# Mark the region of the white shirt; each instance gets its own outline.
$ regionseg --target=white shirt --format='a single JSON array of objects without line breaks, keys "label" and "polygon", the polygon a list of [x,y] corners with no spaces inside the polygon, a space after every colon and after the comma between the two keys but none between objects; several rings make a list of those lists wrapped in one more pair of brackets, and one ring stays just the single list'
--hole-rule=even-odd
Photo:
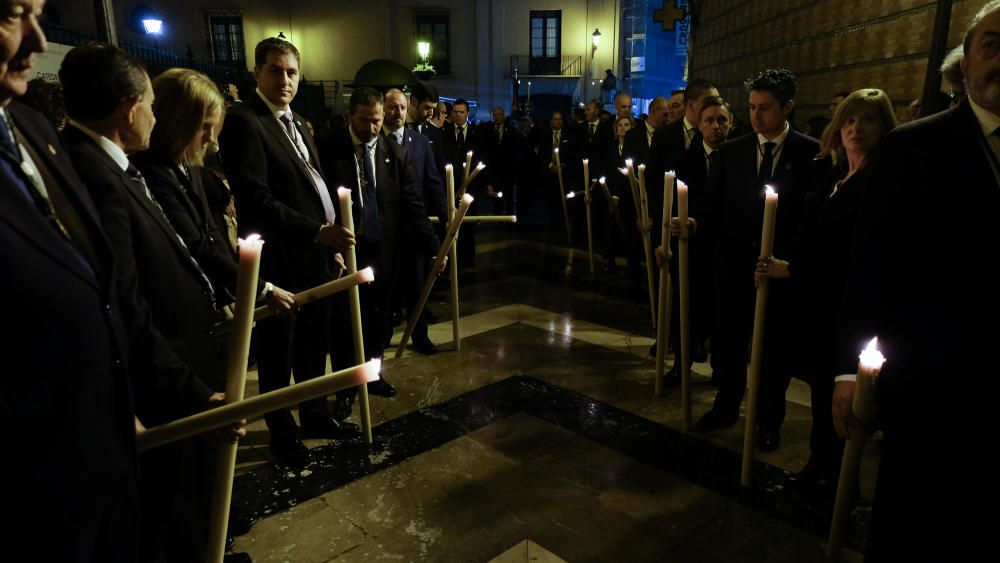
[{"label": "white shirt", "polygon": [[392,131],[384,127],[383,128],[383,133],[388,137],[390,136],[395,138],[393,140],[400,145],[404,143],[402,143],[405,131],[405,127],[401,127],[395,131]]},{"label": "white shirt", "polygon": [[779,135],[772,139],[767,139],[763,134],[757,134],[758,141],[757,154],[757,169],[759,170],[763,159],[764,149],[764,144],[768,142],[772,142],[776,145],[772,151],[772,173],[776,169],[785,141],[790,130],[787,120],[783,131]]},{"label": "white shirt", "polygon": [[68,124],[76,128],[85,134],[97,143],[100,148],[109,156],[122,171],[126,171],[130,164],[128,157],[122,148],[109,139],[72,119],[69,119]]},{"label": "white shirt", "polygon": [[708,157],[714,153],[717,149],[713,148],[709,145],[703,140],[702,143],[704,152],[706,156],[706,167],[710,170],[710,162]]},{"label": "white shirt", "polygon": [[647,145],[651,147],[653,136],[656,130],[646,121],[644,124],[646,128],[647,136]]},{"label": "white shirt", "polygon": [[694,136],[695,126],[689,122],[685,116],[682,120],[685,135],[684,136],[684,141],[685,149],[689,148]]}]

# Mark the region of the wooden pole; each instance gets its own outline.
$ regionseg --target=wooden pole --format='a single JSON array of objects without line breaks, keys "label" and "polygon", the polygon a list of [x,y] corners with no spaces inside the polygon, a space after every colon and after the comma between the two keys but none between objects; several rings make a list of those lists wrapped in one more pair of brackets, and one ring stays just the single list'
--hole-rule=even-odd
[{"label": "wooden pole", "polygon": [[647,193],[645,185],[645,164],[639,164],[638,169],[638,180],[640,201],[639,218],[642,228],[642,239],[646,263],[648,291],[652,327],[657,328],[656,288],[654,271],[655,265],[653,259],[650,230],[651,224],[649,214]]},{"label": "wooden pole", "polygon": [[[257,235],[252,235],[239,243],[239,264],[234,317],[229,345],[225,404],[232,404],[243,400],[253,321],[253,315],[259,271],[262,242]],[[220,445],[218,449],[211,503],[211,513],[206,558],[212,563],[221,563],[224,556],[237,450],[236,442]]]},{"label": "wooden pole", "polygon": [[[481,216],[467,216],[463,219],[462,224],[477,223],[517,223],[517,215]],[[429,217],[430,223],[439,223],[440,221],[438,217]]]},{"label": "wooden pole", "polygon": [[[665,363],[669,341],[672,295],[672,280],[668,262],[660,270],[657,315],[657,338],[656,371],[654,386],[654,396],[661,396],[663,392],[665,369]],[[675,177],[673,172],[666,172],[664,176],[663,195],[663,217],[669,217],[672,209],[673,187]],[[665,225],[661,232],[661,245],[665,254],[669,252],[670,244],[670,230]]]},{"label": "wooden pole", "polygon": [[[758,408],[765,322],[768,296],[769,278],[764,277],[758,285],[757,290],[753,333],[751,347],[751,361],[748,369],[749,395],[744,435],[744,444],[741,474],[741,486],[750,487]],[[764,217],[762,231],[760,259],[770,257],[773,252],[773,242],[778,195],[768,186],[765,200]]]},{"label": "wooden pole", "polygon": [[[301,306],[326,297],[364,283],[371,283],[374,279],[373,270],[369,267],[357,272],[295,294],[293,298],[297,305]],[[263,320],[274,315],[274,310],[267,306],[262,306],[255,309],[253,318],[255,322]],[[227,324],[226,322],[217,323],[217,326]]]},{"label": "wooden pole", "polygon": [[230,403],[190,416],[148,429],[137,436],[137,450],[143,451],[210,431],[236,424],[242,420],[251,420],[259,418],[270,412],[295,405],[305,401],[329,395],[362,384],[377,381],[381,361],[374,359],[365,364],[345,369],[234,403]]},{"label": "wooden pole", "polygon": [[[689,250],[688,216],[689,212],[688,186],[683,182],[677,181],[677,216],[681,225],[682,233],[678,240],[679,267],[680,345],[679,353],[682,400],[682,429],[686,432],[690,431],[692,423],[691,386],[690,370],[691,342]],[[679,355],[675,351],[675,364]]]},{"label": "wooden pole", "polygon": [[567,235],[567,241],[569,248],[569,263],[572,264],[572,256],[573,252],[571,230],[569,218],[563,177],[559,149],[553,149],[556,165],[556,169],[561,198],[560,198],[564,213],[564,218]]},{"label": "wooden pole", "polygon": [[[359,288],[355,286],[350,288],[348,298],[351,320],[354,349],[354,359],[356,364],[363,364],[366,360],[364,347]],[[367,385],[358,385],[358,400],[360,407],[360,416],[362,424],[362,432],[367,444],[372,444],[372,427],[371,423],[369,397]],[[355,229],[353,217],[351,191],[341,186],[337,190],[343,227],[354,233]],[[357,272],[357,265],[356,248],[352,246],[344,254],[348,275]]]},{"label": "wooden pole", "polygon": [[427,276],[418,301],[412,312],[395,354],[396,359],[401,357],[404,352],[421,313],[432,290],[442,263],[455,241],[464,218],[473,200],[472,195],[466,194],[463,198],[462,203],[451,221],[446,235],[432,264],[430,272]]},{"label": "wooden pole", "polygon": [[[450,249],[449,265],[450,283],[450,298],[452,315],[453,339],[455,350],[460,352],[461,346],[458,272],[457,241],[460,234],[456,233],[454,243]],[[456,215],[456,204],[453,167],[449,163],[446,167],[446,195],[448,202],[449,223],[453,223]],[[467,158],[471,160],[471,150]]]},{"label": "wooden pole", "polygon": [[589,163],[589,159],[583,159],[584,179],[584,191],[586,211],[588,245],[589,265],[591,277],[595,274],[595,265],[593,243],[593,233],[592,220],[590,182]]}]

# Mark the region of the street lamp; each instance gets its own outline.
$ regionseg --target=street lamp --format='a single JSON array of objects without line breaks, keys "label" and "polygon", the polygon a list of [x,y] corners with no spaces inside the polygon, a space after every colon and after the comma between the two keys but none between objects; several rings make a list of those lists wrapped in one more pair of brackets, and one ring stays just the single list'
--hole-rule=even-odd
[{"label": "street lamp", "polygon": [[153,18],[149,18],[147,19],[143,19],[141,23],[142,23],[144,30],[147,34],[157,35],[161,33],[163,21],[161,19]]},{"label": "street lamp", "polygon": [[[596,28],[592,35],[592,49],[591,62],[591,77],[595,76],[596,72],[596,65],[595,60],[596,52],[601,41],[601,34],[598,28]],[[592,86],[594,83],[592,80]]]},{"label": "street lamp", "polygon": [[596,28],[592,35],[593,49],[595,52],[598,47],[601,41],[601,35],[600,30]]},{"label": "street lamp", "polygon": [[417,44],[418,54],[425,63],[428,60],[430,51],[430,43],[426,41],[419,41]]}]

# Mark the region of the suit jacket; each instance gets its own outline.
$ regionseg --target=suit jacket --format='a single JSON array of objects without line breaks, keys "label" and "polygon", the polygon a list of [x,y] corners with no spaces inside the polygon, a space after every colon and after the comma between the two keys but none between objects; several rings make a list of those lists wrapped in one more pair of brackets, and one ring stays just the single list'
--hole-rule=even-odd
[{"label": "suit jacket", "polygon": [[[408,153],[401,147],[379,135],[374,156],[376,187],[379,214],[381,262],[376,283],[385,283],[390,295],[397,289],[398,281],[394,273],[400,271],[402,242],[407,240],[425,256],[431,257],[436,255],[439,244],[423,204],[423,199],[414,187]],[[355,151],[351,135],[346,127],[330,132],[319,140],[320,158],[334,185],[347,187],[352,191],[354,222],[359,228],[363,222],[363,213]],[[370,263],[369,257],[364,256],[361,251],[363,247],[359,245],[358,264]]]},{"label": "suit jacket", "polygon": [[515,176],[515,167],[524,138],[515,130],[505,123],[502,127],[502,135],[498,133],[494,122],[480,124],[477,131],[477,138],[484,162],[487,166],[483,173],[486,183],[493,186],[495,191],[501,191],[508,188],[513,184]]},{"label": "suit jacket", "polygon": [[[684,182],[688,187],[688,216],[695,219],[697,226],[696,231],[690,235],[689,248],[692,262],[703,263],[703,269],[708,269],[714,249],[714,239],[712,235],[712,201],[708,191],[708,173],[707,160],[703,144],[700,140],[697,144],[692,143],[691,147],[679,155],[675,162],[675,171],[678,179]],[[662,195],[657,199],[659,206],[653,205],[655,213],[653,235],[659,240],[662,223]],[[673,195],[672,217],[677,215],[677,193],[675,187]],[[671,243],[676,252],[677,244],[677,237],[672,237]]]},{"label": "suit jacket", "polygon": [[648,164],[649,160],[650,148],[649,139],[646,128],[645,123],[640,122],[625,134],[623,154],[627,158],[631,158],[635,165],[642,164]]},{"label": "suit jacket", "polygon": [[138,510],[133,408],[148,401],[150,392],[160,400],[189,398],[192,404],[202,404],[208,395],[180,393],[190,389],[175,384],[190,373],[151,328],[148,310],[122,287],[117,276],[114,254],[101,229],[96,210],[69,159],[64,145],[45,118],[15,101],[5,108],[24,142],[40,157],[39,166],[48,170],[77,214],[91,244],[90,271],[30,200],[13,185],[5,169],[0,169],[0,255],[6,274],[0,277],[0,290],[11,296],[5,313],[9,329],[0,343],[6,367],[0,379],[0,439],[21,463],[0,465],[0,491],[15,518],[0,528],[0,539],[13,561],[37,559],[37,548],[44,545],[51,559],[136,560]]},{"label": "suit jacket", "polygon": [[589,123],[582,123],[578,129],[578,135],[580,140],[581,158],[588,158],[591,177],[609,176],[612,171],[611,166],[608,155],[611,154],[612,148],[615,143],[614,128],[612,122],[599,121],[594,135],[589,135]]},{"label": "suit jacket", "polygon": [[127,284],[133,285],[151,309],[154,324],[180,358],[191,367],[203,382],[220,391],[224,386],[223,355],[213,334],[215,311],[209,296],[210,292],[196,262],[162,213],[143,191],[94,140],[71,124],[64,132],[71,159],[89,191],[115,253],[120,274]]},{"label": "suit jacket", "polygon": [[[479,132],[469,123],[464,130],[466,134],[464,146],[458,146],[456,135],[456,129],[452,122],[448,121],[442,130],[442,165],[453,164],[456,190],[458,190],[465,176],[462,166],[466,159],[467,151],[473,151],[472,168],[485,158],[479,137]],[[473,183],[477,193],[480,187],[485,188],[482,182],[482,172]],[[473,186],[469,186],[472,192]]]},{"label": "suit jacket", "polygon": [[[878,416],[886,426],[886,437],[900,433],[924,435],[922,430],[964,428],[949,445],[970,445],[986,438],[998,390],[993,357],[998,335],[994,320],[1000,309],[995,266],[1000,258],[1000,183],[994,171],[994,161],[968,100],[954,108],[904,125],[891,132],[882,143],[863,190],[845,296],[843,300],[838,373],[855,373],[858,353],[874,334],[888,361],[880,375],[876,400]],[[930,223],[943,214],[942,209],[955,211],[957,224],[942,231]],[[956,354],[961,358],[961,369],[955,369]],[[965,464],[958,464],[953,470],[964,472]]]},{"label": "suit jacket", "polygon": [[[426,136],[412,129],[404,129],[403,146],[408,156],[409,163],[412,167],[411,177],[413,181],[415,190],[422,196],[425,209],[429,216],[434,216],[438,217],[442,225],[447,223],[447,207],[444,184],[435,159],[431,142]],[[428,128],[441,131],[429,124]]]},{"label": "suit jacket", "polygon": [[[559,144],[560,156],[560,160],[565,163],[575,162],[579,162],[579,138],[576,131],[570,127],[564,127],[560,133],[560,140]],[[553,131],[547,127],[543,133],[538,135],[537,154],[541,163],[546,169],[550,163],[554,162],[553,145]]]},{"label": "suit jacket", "polygon": [[[213,181],[212,172],[202,167],[189,167],[190,177],[186,175],[172,162],[148,151],[134,156],[131,160],[142,173],[151,191],[173,227],[183,240],[188,250],[212,281],[219,304],[224,305],[235,300],[238,263],[226,240],[226,236],[219,227],[208,202],[205,186]],[[258,290],[263,290],[264,282],[262,278],[258,281]]]},{"label": "suit jacket", "polygon": [[407,129],[418,132],[428,139],[429,145],[434,158],[438,166],[439,175],[443,175],[443,168],[444,164],[442,160],[443,144],[444,138],[443,129],[435,126],[428,120],[417,124],[407,124]]},{"label": "suit jacket", "polygon": [[[720,272],[731,283],[742,285],[744,281],[752,287],[752,272],[760,250],[760,236],[763,218],[763,189],[757,182],[758,139],[756,133],[752,133],[724,143],[714,155],[709,180],[709,187],[714,209],[712,220],[717,238],[717,253],[720,260]],[[829,161],[815,159],[820,147],[816,140],[790,129],[776,163],[770,183],[779,195],[774,241],[774,255],[779,256],[786,251],[786,246],[799,229],[803,214],[805,196],[829,168]]]},{"label": "suit jacket", "polygon": [[[323,205],[309,172],[283,127],[258,95],[253,95],[246,102],[234,105],[227,114],[225,125],[220,136],[220,151],[224,169],[235,197],[241,233],[260,233],[265,243],[261,261],[261,276],[289,291],[300,291],[330,280],[330,250],[315,240],[320,228],[326,221]],[[298,113],[294,115],[298,132],[302,136],[314,168],[322,175],[322,168],[314,142]],[[336,185],[328,181],[327,187],[338,213]]]}]

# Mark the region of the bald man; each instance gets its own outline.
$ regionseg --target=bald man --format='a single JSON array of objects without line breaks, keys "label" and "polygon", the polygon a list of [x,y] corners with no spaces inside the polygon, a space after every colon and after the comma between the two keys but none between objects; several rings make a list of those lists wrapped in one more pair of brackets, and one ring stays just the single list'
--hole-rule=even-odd
[{"label": "bald man", "polygon": [[616,115],[616,119],[623,117],[632,117],[633,113],[633,101],[630,94],[622,92],[616,95],[615,99]]}]

